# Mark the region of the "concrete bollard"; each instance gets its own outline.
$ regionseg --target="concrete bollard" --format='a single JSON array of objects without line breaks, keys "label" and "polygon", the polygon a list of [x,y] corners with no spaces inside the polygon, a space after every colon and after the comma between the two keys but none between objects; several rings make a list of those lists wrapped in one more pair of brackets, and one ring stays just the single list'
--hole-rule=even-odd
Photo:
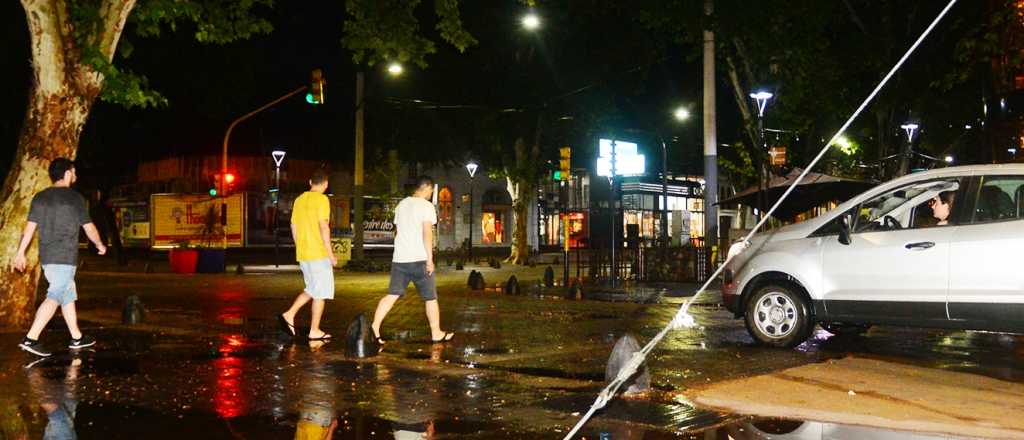
[{"label": "concrete bollard", "polygon": [[140,298],[136,295],[131,295],[126,299],[122,314],[122,323],[128,325],[133,325],[142,323],[145,318],[145,311]]},{"label": "concrete bollard", "polygon": [[[641,347],[635,338],[630,334],[626,334],[617,341],[607,363],[605,378],[607,383],[615,378],[623,367],[632,357],[634,352],[640,351]],[[650,390],[650,374],[645,362],[638,370],[624,385],[625,389],[623,395],[633,395],[643,393]]]},{"label": "concrete bollard", "polygon": [[509,295],[515,295],[517,296],[521,294],[521,292],[518,280],[516,275],[510,276],[505,285],[505,293]]},{"label": "concrete bollard", "polygon": [[364,314],[358,314],[348,328],[345,337],[345,352],[347,357],[363,358],[376,355],[379,350],[367,320]]},{"label": "concrete bollard", "polygon": [[474,271],[470,273],[469,287],[473,290],[481,290],[485,289],[486,285],[485,280],[481,272]]},{"label": "concrete bollard", "polygon": [[554,272],[552,267],[548,266],[545,270],[543,278],[544,286],[549,288],[554,286]]},{"label": "concrete bollard", "polygon": [[464,264],[461,260],[456,263],[455,268],[456,271],[460,271],[464,270]]},{"label": "concrete bollard", "polygon": [[237,265],[235,272],[238,275],[244,275],[245,273],[245,269],[243,265],[242,264],[238,264],[240,265]]}]

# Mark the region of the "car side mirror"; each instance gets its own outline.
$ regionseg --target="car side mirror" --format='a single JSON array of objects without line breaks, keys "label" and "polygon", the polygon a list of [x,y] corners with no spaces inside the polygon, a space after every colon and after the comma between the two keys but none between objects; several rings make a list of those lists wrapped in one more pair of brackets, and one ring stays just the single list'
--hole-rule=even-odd
[{"label": "car side mirror", "polygon": [[842,215],[840,220],[840,224],[838,240],[841,244],[846,245],[851,245],[851,215],[848,213]]}]

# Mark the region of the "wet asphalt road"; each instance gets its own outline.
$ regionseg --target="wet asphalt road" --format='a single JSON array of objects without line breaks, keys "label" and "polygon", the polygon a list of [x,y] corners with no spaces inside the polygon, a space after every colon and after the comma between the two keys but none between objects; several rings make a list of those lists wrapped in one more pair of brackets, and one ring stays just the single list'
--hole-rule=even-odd
[{"label": "wet asphalt road", "polygon": [[[587,408],[602,385],[606,358],[617,337],[630,332],[644,342],[667,322],[692,288],[670,289],[657,304],[563,300],[552,296],[506,296],[495,290],[473,293],[461,288],[465,272],[441,274],[439,285],[444,326],[459,333],[451,344],[430,344],[420,300],[413,293],[400,302],[384,324],[384,337],[390,341],[379,355],[364,359],[346,358],[343,338],[322,345],[282,335],[273,319],[302,287],[299,274],[198,275],[87,273],[79,275],[79,308],[84,330],[101,340],[95,348],[75,354],[64,350],[41,362],[15,348],[21,333],[0,333],[0,398],[0,438],[67,438],[72,429],[81,438],[244,438],[248,439],[315,438],[333,425],[336,438],[560,438]],[[1011,381],[1024,381],[1024,337],[997,334],[879,327],[860,338],[840,339],[820,330],[811,341],[792,351],[754,347],[742,324],[710,298],[692,308],[701,328],[672,332],[648,362],[654,391],[638,398],[614,400],[584,431],[586,439],[609,433],[613,439],[708,438],[758,438],[749,418],[694,409],[679,394],[686,388],[849,355],[873,357],[895,362],[974,373]],[[386,281],[385,275],[338,275],[338,294],[325,313],[327,331],[339,336],[358,313],[371,314]],[[121,304],[129,294],[140,295],[149,313],[145,326],[119,326]],[[42,339],[53,348],[67,343],[67,332],[57,317]],[[787,432],[785,422],[767,422],[767,432]],[[519,273],[525,285],[539,278],[540,270]],[[495,283],[507,273],[485,272]],[[299,330],[309,315],[304,309],[299,318]]]}]

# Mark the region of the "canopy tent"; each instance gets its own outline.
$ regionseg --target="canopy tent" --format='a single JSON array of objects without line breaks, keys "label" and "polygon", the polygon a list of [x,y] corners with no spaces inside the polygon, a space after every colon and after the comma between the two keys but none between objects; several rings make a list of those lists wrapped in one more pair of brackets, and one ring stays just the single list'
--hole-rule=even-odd
[{"label": "canopy tent", "polygon": [[[779,207],[773,216],[781,220],[791,220],[800,214],[816,207],[832,201],[842,202],[874,186],[874,183],[851,179],[842,178],[821,173],[809,172],[785,202]],[[769,209],[796,180],[804,170],[800,168],[794,168],[785,176],[773,175],[765,194],[765,210]],[[719,202],[719,206],[737,203],[757,208],[761,188],[754,186],[742,191],[731,197]]]}]

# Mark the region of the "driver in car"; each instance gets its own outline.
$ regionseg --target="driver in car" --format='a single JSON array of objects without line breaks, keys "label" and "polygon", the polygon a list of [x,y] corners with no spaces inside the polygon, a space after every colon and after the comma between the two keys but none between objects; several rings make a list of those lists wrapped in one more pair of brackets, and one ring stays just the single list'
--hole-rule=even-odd
[{"label": "driver in car", "polygon": [[948,221],[955,199],[955,191],[943,191],[935,197],[931,199],[929,204],[933,212],[933,216],[938,220],[937,226],[941,226],[948,225]]}]

